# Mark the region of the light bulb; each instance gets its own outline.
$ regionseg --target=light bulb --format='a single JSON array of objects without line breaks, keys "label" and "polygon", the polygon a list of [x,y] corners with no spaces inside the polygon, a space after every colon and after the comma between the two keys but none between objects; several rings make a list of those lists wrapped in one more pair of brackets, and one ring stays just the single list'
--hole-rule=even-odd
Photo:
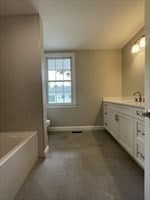
[{"label": "light bulb", "polygon": [[136,42],[132,47],[131,51],[132,53],[136,53],[140,51],[140,48],[138,44]]},{"label": "light bulb", "polygon": [[140,38],[139,43],[140,48],[144,48],[145,46],[145,36],[144,36]]}]

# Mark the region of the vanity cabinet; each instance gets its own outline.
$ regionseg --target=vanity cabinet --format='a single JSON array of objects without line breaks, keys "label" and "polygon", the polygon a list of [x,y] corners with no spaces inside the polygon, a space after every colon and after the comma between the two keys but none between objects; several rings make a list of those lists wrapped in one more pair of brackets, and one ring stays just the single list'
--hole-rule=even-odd
[{"label": "vanity cabinet", "polygon": [[120,144],[137,162],[140,166],[144,168],[144,135],[145,137],[144,128],[144,116],[143,118],[142,114],[144,111],[144,109],[127,106],[116,104],[104,102],[103,106],[104,114],[104,127]]}]

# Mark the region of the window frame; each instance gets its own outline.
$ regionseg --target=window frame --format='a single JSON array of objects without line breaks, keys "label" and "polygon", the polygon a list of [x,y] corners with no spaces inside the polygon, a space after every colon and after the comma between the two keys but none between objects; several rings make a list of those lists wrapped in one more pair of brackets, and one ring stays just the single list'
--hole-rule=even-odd
[{"label": "window frame", "polygon": [[[45,69],[46,73],[46,96],[47,108],[63,108],[76,107],[76,93],[75,76],[75,53],[45,53],[45,61],[46,71]],[[72,85],[71,90],[72,98],[72,102],[70,103],[53,103],[49,104],[48,101],[48,81],[49,83],[48,78],[48,69],[47,60],[50,58],[55,58],[53,59],[62,58],[71,58],[71,81]]]}]

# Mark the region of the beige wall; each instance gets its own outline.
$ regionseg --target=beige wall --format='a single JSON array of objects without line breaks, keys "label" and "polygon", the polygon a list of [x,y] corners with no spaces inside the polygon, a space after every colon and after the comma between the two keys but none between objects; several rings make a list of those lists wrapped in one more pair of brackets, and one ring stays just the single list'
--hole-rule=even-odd
[{"label": "beige wall", "polygon": [[38,14],[31,16],[17,16],[1,17],[0,42],[0,49],[1,55],[0,60],[0,71],[1,69],[0,78],[0,127],[1,131],[20,131],[37,130],[39,138],[39,151],[42,155],[43,147],[43,118],[42,95],[41,66],[41,50],[40,41],[39,18]]},{"label": "beige wall", "polygon": [[144,93],[144,65],[145,53],[144,51],[140,51],[139,53],[132,54],[131,51],[132,46],[137,39],[144,34],[144,29],[141,29],[125,46],[122,50],[122,92],[123,96],[133,96],[133,93],[137,91],[140,91],[143,95]]},{"label": "beige wall", "polygon": [[84,51],[75,51],[76,82],[76,86],[77,106],[74,108],[55,108],[47,109],[48,118],[52,120],[52,126],[70,126],[91,125],[102,125],[102,108],[101,99],[102,97],[117,96],[121,96],[121,51],[117,50],[94,50],[90,51],[86,50]]}]

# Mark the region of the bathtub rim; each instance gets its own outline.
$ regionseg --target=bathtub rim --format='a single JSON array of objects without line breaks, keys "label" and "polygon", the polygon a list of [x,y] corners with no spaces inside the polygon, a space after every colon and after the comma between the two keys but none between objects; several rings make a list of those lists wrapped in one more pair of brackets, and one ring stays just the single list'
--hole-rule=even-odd
[{"label": "bathtub rim", "polygon": [[[16,131],[10,132],[11,131],[5,133],[27,133],[29,134],[30,132],[30,135],[26,137],[15,146],[7,153],[0,159],[0,167],[10,158],[20,149],[21,149],[22,146],[24,146],[24,144],[28,142],[31,138],[37,135],[37,131]],[[2,133],[4,133],[3,131]]]}]

